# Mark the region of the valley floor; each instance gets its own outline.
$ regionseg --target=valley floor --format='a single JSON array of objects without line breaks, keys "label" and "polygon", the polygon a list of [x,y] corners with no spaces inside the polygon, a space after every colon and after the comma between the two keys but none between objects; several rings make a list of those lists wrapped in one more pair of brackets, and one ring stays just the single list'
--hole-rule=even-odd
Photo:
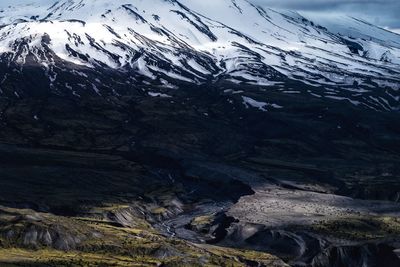
[{"label": "valley floor", "polygon": [[[106,101],[101,98],[67,101],[61,97],[49,95],[47,100],[27,99],[15,101],[0,97],[1,120],[0,143],[0,266],[289,266],[400,267],[399,251],[400,247],[400,168],[398,114],[362,110],[349,105],[305,99],[297,95],[281,109],[267,112],[245,107],[240,96],[230,95],[209,89],[177,90],[173,101],[158,97],[134,96]],[[269,96],[274,103],[288,97],[271,92]],[[308,100],[306,108],[301,104]]]}]

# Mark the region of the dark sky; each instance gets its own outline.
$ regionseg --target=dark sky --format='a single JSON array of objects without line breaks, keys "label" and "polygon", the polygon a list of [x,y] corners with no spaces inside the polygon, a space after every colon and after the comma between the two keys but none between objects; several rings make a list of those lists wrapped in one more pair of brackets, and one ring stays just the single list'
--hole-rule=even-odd
[{"label": "dark sky", "polygon": [[[250,1],[263,6],[277,8],[296,10],[305,13],[303,14],[322,15],[322,16],[327,15],[333,16],[336,14],[349,15],[363,19],[380,26],[398,30],[400,31],[400,0],[317,0],[250,0]],[[51,3],[56,0],[0,0],[0,6],[5,6],[11,4],[33,2]],[[109,0],[112,1],[118,1],[125,2],[129,0]],[[217,2],[222,0],[213,0]],[[201,0],[192,0],[195,1],[203,1]]]}]

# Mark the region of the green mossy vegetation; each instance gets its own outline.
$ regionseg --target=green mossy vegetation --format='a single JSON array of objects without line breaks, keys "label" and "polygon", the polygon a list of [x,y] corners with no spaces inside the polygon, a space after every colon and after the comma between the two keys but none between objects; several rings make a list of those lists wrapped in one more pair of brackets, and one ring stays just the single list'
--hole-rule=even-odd
[{"label": "green mossy vegetation", "polygon": [[342,218],[338,220],[327,221],[313,225],[312,230],[328,236],[350,240],[359,241],[365,241],[400,236],[400,219],[393,217],[386,217],[372,216],[367,218],[361,217]]},{"label": "green mossy vegetation", "polygon": [[[135,225],[131,227],[116,226],[104,219],[62,217],[44,213],[39,213],[29,210],[15,209],[0,207],[0,266],[125,266],[246,266],[250,263],[258,263],[268,266],[286,266],[281,260],[269,254],[257,252],[218,247],[207,245],[199,245],[169,237],[161,235],[142,219],[135,217]],[[57,242],[61,242],[63,238],[74,240],[79,240],[68,249],[57,248]],[[38,238],[31,238],[48,232],[53,238],[52,242],[45,244]],[[111,206],[107,206],[105,210],[116,212]],[[123,209],[128,207],[115,207],[115,209]],[[27,243],[27,236],[32,239]]]}]

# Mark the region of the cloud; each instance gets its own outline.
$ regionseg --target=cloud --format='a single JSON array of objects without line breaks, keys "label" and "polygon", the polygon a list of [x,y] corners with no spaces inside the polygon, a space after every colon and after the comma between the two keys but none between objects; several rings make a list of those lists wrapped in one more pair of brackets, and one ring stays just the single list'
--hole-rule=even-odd
[{"label": "cloud", "polygon": [[38,3],[49,4],[55,2],[54,0],[0,0],[0,8],[2,7],[6,7],[12,5],[12,6],[22,4]]},{"label": "cloud", "polygon": [[[307,13],[318,13],[318,15],[346,14],[366,20],[377,25],[394,29],[400,29],[400,0],[283,0],[279,1],[273,0],[249,0],[252,2],[261,6],[294,10]],[[48,4],[56,1],[54,0],[0,0],[0,7],[1,7],[23,3],[34,3],[32,2]],[[190,0],[193,1],[197,1],[196,5],[203,2],[209,5],[216,5],[216,0],[211,1],[201,0]],[[116,1],[126,2],[130,0],[112,0]]]},{"label": "cloud", "polygon": [[378,25],[391,28],[400,28],[400,0],[286,0],[282,1],[262,0],[251,0],[256,4],[268,7],[296,10],[301,12],[312,13],[317,13],[320,15],[345,14],[364,19]]}]

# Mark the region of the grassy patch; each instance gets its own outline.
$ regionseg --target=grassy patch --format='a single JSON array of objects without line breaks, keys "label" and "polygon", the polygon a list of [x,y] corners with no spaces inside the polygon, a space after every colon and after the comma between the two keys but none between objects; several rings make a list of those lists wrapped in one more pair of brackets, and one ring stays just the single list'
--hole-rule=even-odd
[{"label": "grassy patch", "polygon": [[[29,210],[21,210],[2,207],[0,211],[0,266],[149,266],[246,266],[259,263],[268,266],[280,266],[284,264],[278,259],[270,254],[216,247],[207,245],[200,246],[183,240],[166,237],[159,234],[147,224],[141,223],[131,227],[125,227],[114,225],[108,221],[95,218],[84,218],[62,217],[45,213],[39,213]],[[49,233],[51,242],[45,242],[41,237],[45,233]],[[70,246],[63,249],[58,248],[57,244],[67,242]],[[106,207],[107,211],[115,212],[113,208]],[[117,209],[125,209],[128,207],[117,207]],[[144,219],[136,218],[139,223]],[[200,223],[207,218],[199,219]],[[75,243],[71,244],[72,239]]]},{"label": "grassy patch", "polygon": [[390,237],[393,236],[400,236],[400,219],[392,217],[372,217],[372,216],[368,218],[363,217],[358,218],[358,217],[347,218],[319,223],[312,226],[312,230],[313,230],[319,233],[335,237],[351,240],[363,241],[364,240],[371,240]]}]

